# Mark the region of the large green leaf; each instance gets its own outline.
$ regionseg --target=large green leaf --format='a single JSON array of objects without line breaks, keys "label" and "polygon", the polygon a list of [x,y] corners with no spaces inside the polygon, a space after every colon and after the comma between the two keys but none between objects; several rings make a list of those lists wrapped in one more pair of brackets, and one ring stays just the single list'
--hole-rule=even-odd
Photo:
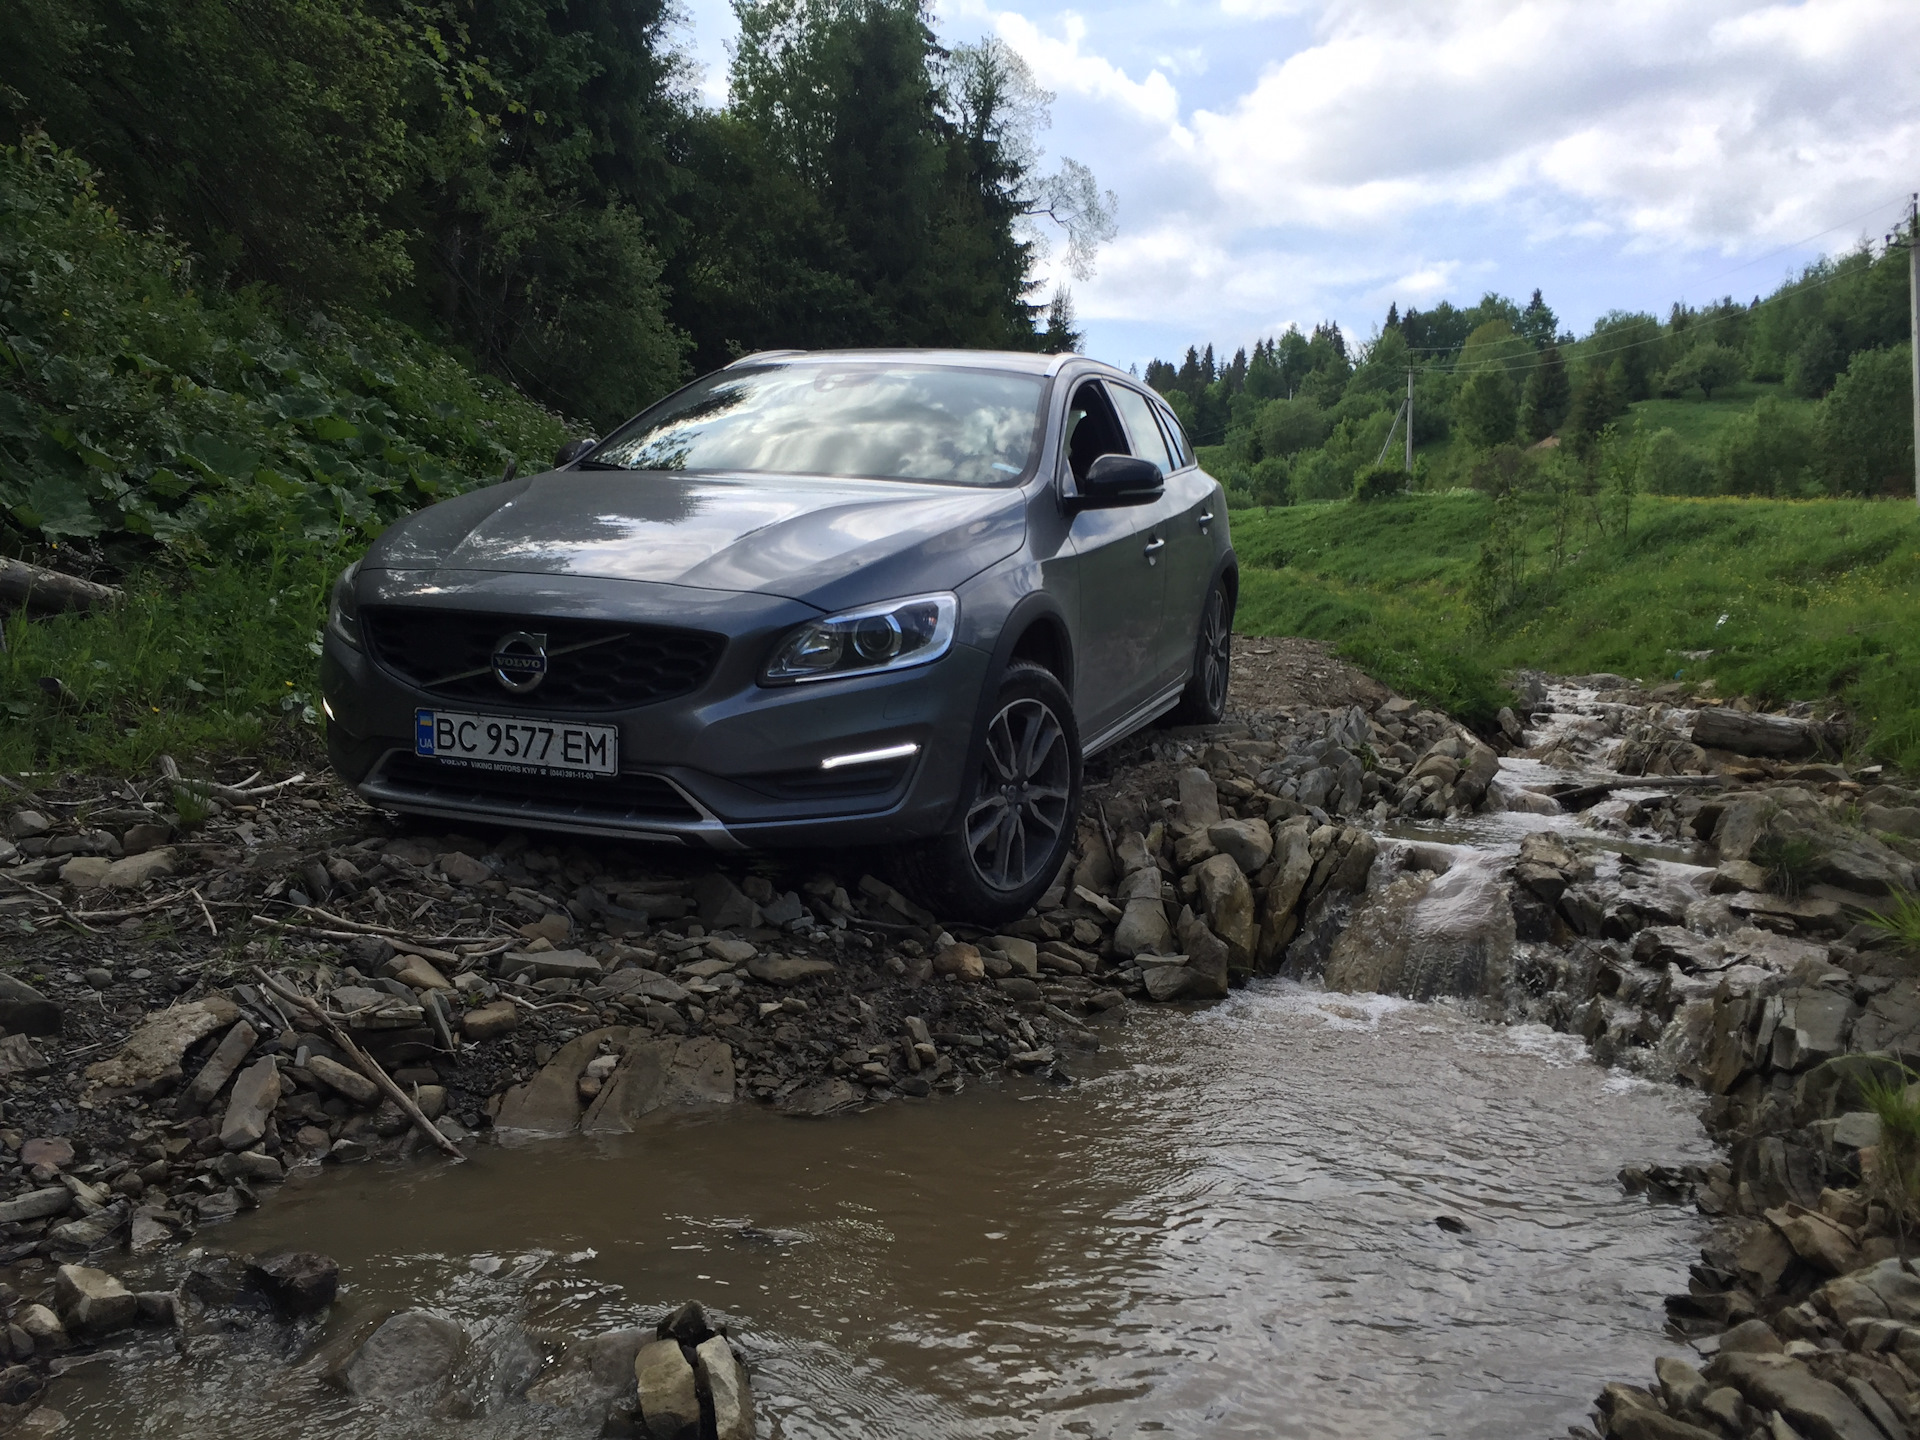
[{"label": "large green leaf", "polygon": [[16,508],[16,516],[27,526],[37,528],[49,538],[91,538],[102,533],[102,522],[93,509],[86,491],[72,481],[57,476],[38,476],[28,485],[24,505]]}]

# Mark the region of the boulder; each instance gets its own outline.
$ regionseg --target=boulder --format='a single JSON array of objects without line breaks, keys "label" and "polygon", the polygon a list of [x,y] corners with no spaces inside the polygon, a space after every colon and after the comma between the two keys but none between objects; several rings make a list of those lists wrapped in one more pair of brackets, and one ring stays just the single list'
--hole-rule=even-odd
[{"label": "boulder", "polygon": [[328,1377],[354,1398],[392,1406],[425,1407],[445,1399],[451,1389],[454,1373],[466,1349],[467,1337],[461,1327],[453,1321],[427,1311],[415,1310],[395,1314],[386,1320]]},{"label": "boulder", "polygon": [[1690,734],[1693,744],[1749,756],[1776,758],[1795,758],[1815,754],[1822,746],[1822,732],[1809,722],[1782,716],[1744,713],[1730,708],[1707,706],[1696,711]]},{"label": "boulder", "polygon": [[396,980],[416,990],[450,990],[452,986],[435,966],[423,957],[409,954],[401,954],[388,964],[388,973]]},{"label": "boulder", "polygon": [[458,851],[449,851],[438,858],[438,867],[441,874],[452,883],[467,887],[475,887],[494,877],[494,873],[484,862]]},{"label": "boulder", "polygon": [[1253,875],[1266,865],[1274,850],[1274,837],[1265,821],[1257,819],[1238,819],[1218,822],[1204,832],[1214,848],[1232,858],[1244,874]]},{"label": "boulder", "polygon": [[1140,968],[1142,983],[1150,999],[1157,1002],[1167,1002],[1185,995],[1195,982],[1196,976],[1187,964],[1185,956],[1154,956],[1140,957]]},{"label": "boulder", "polygon": [[1920,839],[1920,807],[1908,806],[1887,806],[1868,804],[1861,809],[1861,823],[1867,831],[1896,835],[1912,839]]},{"label": "boulder", "polygon": [[747,930],[759,925],[760,914],[757,906],[724,874],[713,871],[695,883],[692,894],[703,923],[709,930]]},{"label": "boulder", "polygon": [[1819,985],[1782,993],[1780,1019],[1773,1033],[1771,1058],[1775,1069],[1798,1071],[1840,1054],[1844,1050],[1852,1008],[1851,996]]},{"label": "boulder", "polygon": [[[1168,949],[1172,938],[1161,896],[1162,881],[1158,867],[1149,865],[1128,874],[1122,885],[1125,905],[1113,938],[1114,949],[1123,957],[1130,958],[1145,953],[1160,953]],[[1238,871],[1226,857],[1216,857],[1206,864],[1225,863],[1237,875]]]},{"label": "boulder", "polygon": [[578,1082],[588,1063],[598,1055],[603,1042],[617,1048],[625,1046],[631,1032],[629,1027],[608,1027],[589,1031],[567,1042],[529,1082],[508,1089],[495,1120],[495,1130],[528,1132],[534,1134],[564,1134],[573,1130],[581,1117],[582,1105]]},{"label": "boulder", "polygon": [[1782,1356],[1721,1352],[1707,1366],[1707,1378],[1736,1387],[1750,1403],[1763,1411],[1778,1410],[1807,1440],[1885,1440],[1880,1431],[1841,1388],[1819,1378],[1801,1362]]},{"label": "boulder", "polygon": [[1884,1260],[1869,1269],[1844,1275],[1825,1284],[1814,1296],[1814,1303],[1843,1327],[1858,1319],[1867,1318],[1892,1320],[1910,1324],[1920,1324],[1920,1276],[1907,1272],[1897,1258]]},{"label": "boulder", "polygon": [[209,1107],[237,1070],[257,1041],[257,1033],[249,1022],[241,1020],[234,1024],[176,1101],[176,1115],[184,1119],[199,1115]]},{"label": "boulder", "polygon": [[1860,1261],[1859,1249],[1853,1237],[1835,1221],[1821,1213],[1791,1203],[1765,1212],[1765,1218],[1782,1234],[1799,1257],[1827,1275],[1841,1274],[1853,1269]]},{"label": "boulder", "polygon": [[129,890],[140,890],[160,878],[174,874],[176,868],[175,853],[169,848],[158,848],[115,860],[108,866],[101,883],[110,889]]},{"label": "boulder", "polygon": [[232,1025],[238,1017],[237,1008],[224,997],[210,996],[196,1002],[174,1006],[149,1017],[135,1030],[117,1056],[87,1066],[85,1092],[89,1097],[101,1094],[154,1093],[178,1083],[182,1077],[182,1058],[191,1046],[223,1027]]},{"label": "boulder", "polygon": [[636,1379],[635,1361],[641,1347],[653,1338],[650,1330],[636,1327],[606,1332],[569,1343],[553,1366],[525,1394],[530,1402],[582,1410],[596,1410],[631,1393]]},{"label": "boulder", "polygon": [[380,1097],[380,1090],[375,1082],[358,1071],[329,1058],[315,1055],[309,1058],[306,1070],[329,1088],[350,1101],[364,1107],[374,1105]]},{"label": "boulder", "polygon": [[931,959],[935,975],[948,976],[964,981],[979,981],[985,979],[986,973],[982,957],[978,949],[970,944],[955,943],[940,948]]},{"label": "boulder", "polygon": [[1030,939],[1005,935],[994,935],[984,942],[989,947],[1000,952],[1017,969],[1029,978],[1037,976],[1039,969],[1039,953],[1037,945]]},{"label": "boulder", "polygon": [[484,1041],[512,1031],[519,1024],[519,1009],[511,999],[502,998],[473,1008],[463,1013],[460,1018],[461,1029],[469,1040]]},{"label": "boulder", "polygon": [[64,1015],[61,1006],[27,984],[10,975],[0,973],[0,1028],[11,1034],[38,1036],[59,1035]]},{"label": "boulder", "polygon": [[714,1335],[699,1343],[695,1352],[695,1365],[698,1376],[711,1399],[715,1440],[754,1440],[754,1408],[746,1373],[724,1336]]},{"label": "boulder", "polygon": [[256,1258],[248,1265],[247,1276],[286,1312],[296,1316],[316,1313],[331,1304],[338,1294],[339,1264],[328,1256],[311,1252],[283,1251]]},{"label": "boulder", "polygon": [[1222,854],[1202,863],[1194,873],[1208,928],[1227,945],[1231,969],[1249,973],[1252,969],[1256,938],[1253,893],[1244,873],[1232,857]]},{"label": "boulder", "polygon": [[1221,820],[1217,789],[1212,778],[1206,770],[1198,767],[1186,767],[1177,774],[1179,800],[1175,813],[1175,824],[1183,829],[1205,830]]},{"label": "boulder", "polygon": [[32,1191],[0,1204],[0,1223],[22,1223],[49,1218],[65,1213],[73,1205],[74,1194],[62,1184]]},{"label": "boulder", "polygon": [[114,1277],[101,1270],[85,1266],[65,1265],[56,1272],[54,1292],[55,1306],[66,1330],[74,1334],[96,1335],[127,1327],[133,1323],[138,1311],[138,1299]]},{"label": "boulder", "polygon": [[787,987],[799,984],[807,980],[837,973],[837,967],[829,961],[780,955],[761,955],[748,962],[747,973],[754,979],[770,985]]},{"label": "boulder", "polygon": [[583,1133],[628,1133],[643,1116],[658,1110],[732,1103],[737,1078],[731,1048],[724,1041],[705,1036],[684,1040],[643,1040],[632,1042],[579,1122]]},{"label": "boulder", "polygon": [[634,1372],[640,1416],[651,1440],[700,1440],[701,1416],[696,1372],[677,1340],[661,1339],[642,1346],[635,1355]]},{"label": "boulder", "polygon": [[105,885],[113,862],[102,856],[78,856],[68,861],[60,870],[60,880],[77,891],[85,891],[99,888]]},{"label": "boulder", "polygon": [[282,1084],[275,1059],[268,1057],[243,1070],[235,1080],[227,1108],[220,1124],[219,1141],[226,1151],[249,1149],[263,1138],[282,1093]]},{"label": "boulder", "polygon": [[1178,924],[1179,943],[1187,958],[1187,967],[1192,977],[1185,992],[1201,999],[1223,998],[1229,990],[1230,952],[1226,943],[1189,909],[1183,907]]}]

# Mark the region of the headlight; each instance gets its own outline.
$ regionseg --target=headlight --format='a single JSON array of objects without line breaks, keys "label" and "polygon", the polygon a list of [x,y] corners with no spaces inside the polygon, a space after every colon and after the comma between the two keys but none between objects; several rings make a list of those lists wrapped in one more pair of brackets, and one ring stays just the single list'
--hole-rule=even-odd
[{"label": "headlight", "polygon": [[360,649],[362,644],[354,582],[360,562],[356,561],[346,569],[333,585],[330,596],[328,622],[329,630],[345,643],[355,649]]},{"label": "headlight", "polygon": [[764,683],[785,684],[906,668],[936,661],[950,648],[957,625],[958,598],[950,593],[918,596],[836,614],[801,626],[781,640],[761,675]]}]

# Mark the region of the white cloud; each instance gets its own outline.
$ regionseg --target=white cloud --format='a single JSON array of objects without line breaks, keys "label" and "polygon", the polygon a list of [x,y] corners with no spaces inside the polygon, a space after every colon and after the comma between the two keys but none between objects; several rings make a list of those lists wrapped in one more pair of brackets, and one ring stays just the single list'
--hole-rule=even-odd
[{"label": "white cloud", "polygon": [[1179,94],[1170,80],[1157,67],[1137,82],[1106,58],[1082,49],[1089,28],[1084,17],[1070,11],[1062,15],[1058,34],[1050,34],[1022,14],[1006,10],[991,17],[997,33],[1026,59],[1044,87],[1117,105],[1136,117],[1164,128],[1169,135],[1184,142],[1187,136],[1180,122]]}]

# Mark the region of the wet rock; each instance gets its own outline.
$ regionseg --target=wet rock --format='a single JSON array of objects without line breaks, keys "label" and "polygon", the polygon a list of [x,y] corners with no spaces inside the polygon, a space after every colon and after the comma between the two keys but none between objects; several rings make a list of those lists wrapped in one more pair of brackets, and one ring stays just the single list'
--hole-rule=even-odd
[{"label": "wet rock", "polygon": [[715,1440],[754,1440],[754,1409],[747,1374],[724,1337],[714,1335],[698,1344],[695,1354],[695,1367],[699,1379],[710,1397],[713,1412]]},{"label": "wet rock", "polygon": [[1142,955],[1140,959],[1141,979],[1149,998],[1157,1002],[1166,1002],[1185,996],[1198,979],[1187,963],[1187,957],[1178,955],[1174,956]]},{"label": "wet rock", "polygon": [[204,1112],[226,1085],[257,1041],[257,1033],[249,1022],[241,1020],[234,1024],[176,1101],[176,1115],[184,1120]]},{"label": "wet rock", "polygon": [[1683,1421],[1656,1409],[1633,1406],[1616,1406],[1609,1419],[1607,1433],[1611,1440],[1722,1440],[1716,1432]]},{"label": "wet rock", "polygon": [[1777,1410],[1810,1440],[1885,1440],[1880,1431],[1842,1389],[1814,1375],[1803,1363],[1783,1356],[1721,1352],[1707,1365],[1708,1378],[1737,1388],[1750,1404],[1764,1410]]},{"label": "wet rock", "polygon": [[1332,990],[1397,994],[1424,1001],[1443,996],[1499,1000],[1511,976],[1516,935],[1513,909],[1497,861],[1464,857],[1442,876],[1399,875],[1355,913],[1352,923],[1333,942],[1325,970],[1325,984]]},{"label": "wet rock", "polygon": [[1239,865],[1229,855],[1221,855],[1204,862],[1194,873],[1208,928],[1227,945],[1232,970],[1251,971],[1253,962],[1255,921],[1252,890]]},{"label": "wet rock", "polygon": [[172,1007],[148,1018],[136,1029],[118,1055],[87,1067],[85,1094],[153,1093],[180,1082],[182,1060],[188,1048],[220,1029],[233,1024],[239,1016],[235,1006],[223,997],[210,996],[205,999]]},{"label": "wet rock", "polygon": [[1721,894],[1762,891],[1766,888],[1767,880],[1765,870],[1748,860],[1725,860],[1717,868],[1710,884],[1712,893]]},{"label": "wet rock", "polygon": [[696,1372],[677,1340],[663,1339],[641,1346],[634,1359],[634,1372],[640,1417],[650,1440],[699,1440],[701,1416]]},{"label": "wet rock", "polygon": [[814,978],[835,974],[838,967],[829,961],[810,959],[781,955],[761,955],[748,963],[747,972],[753,978],[767,984],[784,987],[795,985]]},{"label": "wet rock", "polygon": [[274,1059],[270,1057],[251,1065],[237,1077],[219,1131],[220,1144],[228,1151],[243,1150],[257,1144],[264,1136],[282,1092],[282,1082]]},{"label": "wet rock", "polygon": [[329,1378],[356,1399],[395,1406],[426,1407],[444,1399],[451,1389],[454,1373],[465,1351],[468,1337],[457,1323],[426,1311],[414,1310],[395,1314],[380,1325]]},{"label": "wet rock", "polygon": [[571,1342],[557,1360],[525,1394],[530,1402],[574,1409],[597,1409],[632,1393],[636,1379],[635,1361],[641,1347],[655,1338],[650,1330],[636,1327],[615,1330]]},{"label": "wet rock", "polygon": [[59,1318],[51,1308],[40,1304],[29,1304],[16,1311],[13,1322],[30,1338],[37,1352],[62,1351],[71,1348],[73,1342]]},{"label": "wet rock", "polygon": [[284,1251],[257,1258],[249,1263],[248,1277],[285,1312],[297,1316],[316,1313],[331,1304],[337,1296],[340,1265],[330,1257],[313,1252]]},{"label": "wet rock", "polygon": [[502,998],[467,1010],[460,1017],[461,1030],[470,1040],[481,1041],[492,1039],[514,1030],[519,1025],[519,1009],[512,1000]]},{"label": "wet rock", "polygon": [[803,1118],[818,1118],[850,1108],[860,1103],[861,1096],[848,1081],[837,1078],[826,1078],[799,1087],[778,1102],[776,1107],[782,1114]]},{"label": "wet rock", "polygon": [[138,1300],[119,1280],[100,1269],[67,1264],[56,1272],[54,1291],[55,1305],[63,1325],[72,1334],[99,1335],[129,1326],[134,1322],[138,1309]]},{"label": "wet rock", "polygon": [[1205,832],[1210,842],[1218,851],[1231,857],[1245,875],[1254,875],[1264,867],[1273,853],[1274,838],[1266,822],[1258,819],[1237,819],[1215,823]]},{"label": "wet rock", "polygon": [[1523,837],[1515,867],[1516,880],[1547,905],[1557,905],[1578,871],[1577,857],[1556,837],[1545,833],[1536,832]]},{"label": "wet rock", "polygon": [[1852,1009],[1850,996],[1822,987],[1810,987],[1782,994],[1779,1022],[1772,1035],[1772,1061],[1775,1069],[1799,1071],[1843,1052]]},{"label": "wet rock", "polygon": [[732,1103],[737,1078],[730,1046],[716,1038],[704,1036],[686,1040],[639,1041],[631,1044],[579,1124],[584,1133],[627,1133],[641,1117],[661,1109]]},{"label": "wet rock", "polygon": [[1183,907],[1178,925],[1179,943],[1186,956],[1191,979],[1185,992],[1198,999],[1223,999],[1228,992],[1231,958],[1229,946],[1189,909]]},{"label": "wet rock", "polygon": [[61,1006],[24,982],[10,975],[0,973],[0,1028],[12,1034],[35,1036],[52,1036],[61,1033],[63,1014]]},{"label": "wet rock", "polygon": [[306,1068],[311,1075],[332,1090],[358,1105],[371,1106],[379,1100],[380,1090],[376,1083],[358,1071],[326,1057],[317,1055],[309,1058]]},{"label": "wet rock", "polygon": [[567,1042],[529,1082],[509,1089],[495,1120],[495,1129],[543,1134],[563,1134],[575,1129],[583,1109],[577,1085],[588,1063],[598,1055],[603,1044],[615,1047],[625,1046],[631,1033],[630,1027],[610,1027],[592,1030]]},{"label": "wet rock", "polygon": [[1860,1255],[1855,1239],[1836,1222],[1824,1215],[1794,1204],[1766,1211],[1765,1217],[1785,1238],[1798,1256],[1828,1275],[1840,1274],[1852,1269],[1859,1263]]}]

